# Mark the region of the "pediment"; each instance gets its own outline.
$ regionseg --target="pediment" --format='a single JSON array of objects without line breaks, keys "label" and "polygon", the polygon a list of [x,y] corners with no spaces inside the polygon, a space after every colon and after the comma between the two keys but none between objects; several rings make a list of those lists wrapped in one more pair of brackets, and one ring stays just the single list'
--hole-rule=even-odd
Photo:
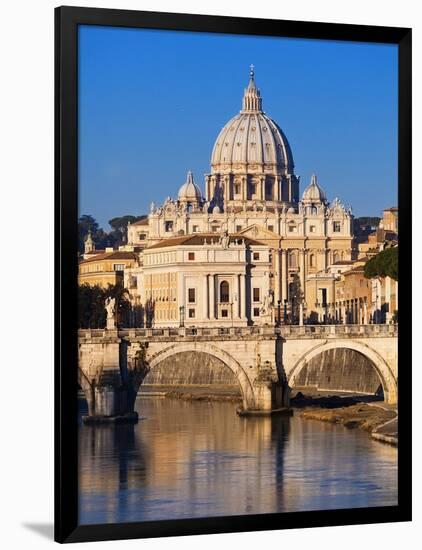
[{"label": "pediment", "polygon": [[279,242],[281,236],[274,232],[267,229],[257,224],[253,224],[253,225],[246,227],[238,233],[256,240],[262,240],[266,241],[270,240],[274,241]]}]

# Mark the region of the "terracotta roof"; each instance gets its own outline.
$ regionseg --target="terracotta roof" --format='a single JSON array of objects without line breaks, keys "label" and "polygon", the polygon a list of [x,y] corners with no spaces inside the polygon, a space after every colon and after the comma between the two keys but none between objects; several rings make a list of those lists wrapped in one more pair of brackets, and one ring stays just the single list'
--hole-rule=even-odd
[{"label": "terracotta roof", "polygon": [[137,255],[133,252],[118,251],[110,252],[99,254],[81,261],[81,263],[85,263],[89,262],[105,260],[137,260]]},{"label": "terracotta roof", "polygon": [[[184,244],[185,245],[204,245],[206,240],[209,245],[210,240],[214,238],[214,243],[218,242],[220,235],[219,233],[198,233],[196,234],[184,235],[168,238],[152,245],[145,249],[146,250],[176,246]],[[246,244],[259,245],[266,244],[259,241],[251,239],[239,233],[229,235],[231,244],[236,239],[245,240]]]},{"label": "terracotta roof", "polygon": [[341,260],[336,262],[335,262],[331,265],[349,265],[354,263],[353,261],[349,260]]},{"label": "terracotta roof", "polygon": [[358,266],[354,267],[349,270],[345,272],[343,272],[343,275],[346,276],[349,274],[358,273],[358,272],[363,273],[364,271],[364,265],[360,266]]},{"label": "terracotta roof", "polygon": [[146,218],[132,223],[131,226],[137,226],[142,225],[144,226],[149,224],[149,222],[148,218]]}]

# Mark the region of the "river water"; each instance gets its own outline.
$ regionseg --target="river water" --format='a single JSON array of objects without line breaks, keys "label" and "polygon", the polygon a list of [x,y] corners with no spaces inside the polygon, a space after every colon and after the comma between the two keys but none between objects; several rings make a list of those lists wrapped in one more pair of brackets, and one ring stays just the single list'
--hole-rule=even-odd
[{"label": "river water", "polygon": [[[393,505],[397,504],[397,449],[375,441],[364,432],[324,422],[303,419],[299,417],[243,418],[235,414],[236,405],[231,403],[187,401],[148,397],[137,398],[137,408],[140,418],[138,425],[101,426],[97,427],[80,425],[79,436],[80,477],[79,522],[85,524],[202,517]],[[80,413],[86,414],[85,405],[81,400]]]}]

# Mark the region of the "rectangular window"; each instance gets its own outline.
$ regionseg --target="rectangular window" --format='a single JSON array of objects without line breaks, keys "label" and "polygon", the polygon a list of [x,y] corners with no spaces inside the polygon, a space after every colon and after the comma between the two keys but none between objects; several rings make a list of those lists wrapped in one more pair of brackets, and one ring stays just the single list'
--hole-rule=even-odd
[{"label": "rectangular window", "polygon": [[195,232],[193,233],[199,232],[199,226],[197,225],[193,225],[192,231]]},{"label": "rectangular window", "polygon": [[195,309],[191,308],[188,310],[188,314],[189,318],[195,318]]},{"label": "rectangular window", "polygon": [[234,188],[234,192],[236,195],[240,194],[240,184],[235,184]]},{"label": "rectangular window", "polygon": [[114,271],[123,271],[125,267],[125,265],[123,264],[114,264]]},{"label": "rectangular window", "polygon": [[146,238],[146,234],[144,233],[140,233],[138,234],[139,240],[145,240]]},{"label": "rectangular window", "polygon": [[259,315],[259,308],[253,308],[253,315],[256,317],[260,316]]},{"label": "rectangular window", "polygon": [[255,302],[259,302],[260,300],[260,288],[253,288],[253,301]]},{"label": "rectangular window", "polygon": [[227,309],[223,309],[222,311],[221,309],[221,313],[222,317],[226,317],[227,319],[228,315],[228,311]]},{"label": "rectangular window", "polygon": [[193,252],[188,252],[188,260],[195,260],[195,253]]},{"label": "rectangular window", "polygon": [[167,232],[169,232],[173,231],[173,221],[166,221],[165,224],[165,231]]},{"label": "rectangular window", "polygon": [[212,232],[219,232],[220,230],[220,226],[212,226]]},{"label": "rectangular window", "polygon": [[253,260],[259,260],[260,258],[260,254],[258,252],[254,252],[253,255]]},{"label": "rectangular window", "polygon": [[269,231],[273,232],[274,230],[274,226],[273,225],[269,225],[268,228]]},{"label": "rectangular window", "polygon": [[315,233],[316,229],[317,228],[313,225],[311,225],[310,228],[310,233]]},{"label": "rectangular window", "polygon": [[241,225],[237,225],[236,228],[236,232],[240,232],[242,230],[242,226]]},{"label": "rectangular window", "polygon": [[292,224],[291,223],[288,227],[288,231],[291,232],[296,232],[297,230],[296,225]]},{"label": "rectangular window", "polygon": [[189,288],[188,291],[188,302],[191,303],[195,303],[196,299],[196,289],[194,288]]},{"label": "rectangular window", "polygon": [[333,232],[341,232],[341,223],[337,221],[334,221],[333,224]]}]

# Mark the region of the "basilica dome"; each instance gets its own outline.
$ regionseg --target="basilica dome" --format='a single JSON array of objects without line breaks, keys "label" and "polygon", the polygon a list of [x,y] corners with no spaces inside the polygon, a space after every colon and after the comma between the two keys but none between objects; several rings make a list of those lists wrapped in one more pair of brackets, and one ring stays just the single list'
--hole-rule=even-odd
[{"label": "basilica dome", "polygon": [[311,182],[307,188],[303,191],[302,201],[307,202],[324,202],[327,200],[326,195],[323,189],[319,186],[317,182],[317,178],[315,174],[312,174]]},{"label": "basilica dome", "polygon": [[194,182],[193,175],[190,170],[187,175],[187,179],[185,183],[180,187],[178,194],[178,200],[183,201],[189,202],[196,201],[202,201],[202,194],[200,189]]},{"label": "basilica dome", "polygon": [[242,110],[225,125],[218,136],[213,149],[211,160],[211,167],[214,172],[239,169],[243,171],[246,166],[249,173],[255,172],[262,173],[263,169],[279,174],[289,174],[293,173],[294,164],[291,149],[286,137],[276,122],[262,111],[262,100],[259,89],[256,87],[253,68],[251,69],[249,86],[244,91]]}]

